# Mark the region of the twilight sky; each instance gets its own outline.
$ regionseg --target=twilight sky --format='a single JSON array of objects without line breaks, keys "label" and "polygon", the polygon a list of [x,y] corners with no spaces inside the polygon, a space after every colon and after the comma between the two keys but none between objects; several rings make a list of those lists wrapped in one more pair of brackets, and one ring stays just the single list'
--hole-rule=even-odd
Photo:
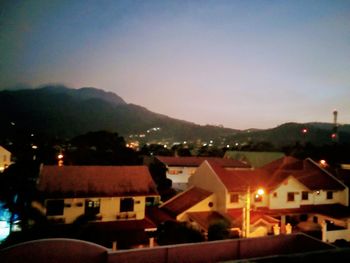
[{"label": "twilight sky", "polygon": [[50,83],[61,83],[74,88],[89,86],[115,92],[127,102],[144,106],[153,111],[200,124],[222,124],[226,127],[242,129],[249,128],[270,128],[288,121],[304,122],[317,121],[331,122],[333,109],[338,109],[340,123],[350,123],[350,1],[329,0],[273,1],[198,0],[194,1],[112,0],[108,1],[70,0],[2,0],[0,4],[0,90],[22,83],[34,86]]}]

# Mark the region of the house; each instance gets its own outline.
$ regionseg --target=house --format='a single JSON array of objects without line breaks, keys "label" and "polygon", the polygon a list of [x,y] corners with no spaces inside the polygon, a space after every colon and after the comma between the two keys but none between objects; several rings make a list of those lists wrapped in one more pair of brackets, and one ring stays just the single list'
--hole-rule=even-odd
[{"label": "house", "polygon": [[244,169],[250,168],[250,166],[240,161],[229,159],[213,157],[193,157],[195,156],[187,157],[160,156],[156,156],[156,161],[163,163],[167,167],[166,177],[172,180],[173,184],[172,185],[174,189],[181,190],[186,190],[188,186],[188,181],[191,175],[193,175],[198,167],[206,160],[213,161],[228,169],[235,169],[239,168]]},{"label": "house", "polygon": [[226,151],[224,157],[225,158],[241,161],[245,163],[250,165],[251,167],[258,168],[263,166],[273,161],[285,157],[284,153],[280,152],[262,152],[242,151]]},{"label": "house", "polygon": [[4,148],[5,147],[0,146],[0,173],[4,171],[11,163],[11,152],[10,152]]},{"label": "house", "polygon": [[73,223],[78,217],[83,216],[93,217],[95,221],[101,222],[114,221],[137,221],[146,220],[145,213],[146,206],[158,204],[159,198],[155,184],[146,166],[45,166],[41,167],[37,188],[42,197],[40,201],[32,204],[37,207],[46,215],[48,219],[64,223]]},{"label": "house", "polygon": [[[287,225],[294,227],[302,220],[311,223],[317,223],[321,227],[321,222],[325,221],[343,228],[344,231],[349,228],[350,211],[348,207],[348,200],[349,192],[348,187],[324,169],[311,159],[299,160],[292,157],[283,157],[257,169],[228,169],[213,161],[205,161],[189,179],[189,186],[188,190],[162,204],[161,209],[167,211],[178,219],[195,223],[200,229],[205,230],[202,226],[209,225],[209,219],[213,217],[213,212],[219,213],[226,218],[231,218],[233,228],[237,227],[243,229],[243,222],[250,221],[250,231],[249,236],[257,236],[275,232],[274,227],[278,224],[282,232],[288,232]],[[332,208],[342,214],[327,213]],[[262,196],[258,191],[261,187],[266,191]],[[248,208],[250,219],[247,219],[247,212]],[[203,223],[203,217],[207,222]]]}]

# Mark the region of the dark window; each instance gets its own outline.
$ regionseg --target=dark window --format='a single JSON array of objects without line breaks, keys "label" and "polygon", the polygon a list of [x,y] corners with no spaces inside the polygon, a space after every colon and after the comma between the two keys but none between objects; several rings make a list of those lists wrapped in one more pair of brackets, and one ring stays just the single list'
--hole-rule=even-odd
[{"label": "dark window", "polygon": [[295,193],[293,192],[288,192],[287,195],[287,201],[290,202],[291,202],[295,201]]},{"label": "dark window", "polygon": [[146,197],[146,206],[154,206],[155,204],[155,197]]},{"label": "dark window", "polygon": [[127,212],[134,211],[134,202],[133,198],[122,198],[120,201],[120,212]]},{"label": "dark window", "polygon": [[239,199],[239,195],[237,194],[230,194],[230,202],[233,203],[238,203]]},{"label": "dark window", "polygon": [[327,191],[327,199],[333,199],[333,192],[331,191]]},{"label": "dark window", "polygon": [[319,217],[315,216],[314,215],[313,220],[314,223],[318,223],[318,218]]},{"label": "dark window", "polygon": [[46,215],[48,216],[59,215],[63,215],[64,211],[64,201],[63,199],[61,200],[48,200],[46,203]]},{"label": "dark window", "polygon": [[100,211],[100,200],[85,200],[85,214],[91,215],[95,215],[99,213]]},{"label": "dark window", "polygon": [[273,197],[277,197],[278,196],[277,192],[274,192],[273,195]]},{"label": "dark window", "polygon": [[308,196],[308,192],[307,191],[303,191],[302,194],[302,200],[308,200],[309,199]]}]

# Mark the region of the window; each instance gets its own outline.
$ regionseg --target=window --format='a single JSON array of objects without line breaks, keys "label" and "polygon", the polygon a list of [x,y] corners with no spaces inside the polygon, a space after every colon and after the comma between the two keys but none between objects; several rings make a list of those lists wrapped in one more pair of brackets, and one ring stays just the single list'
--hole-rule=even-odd
[{"label": "window", "polygon": [[237,194],[235,194],[231,193],[230,196],[230,202],[233,203],[238,203],[239,199],[239,195]]},{"label": "window", "polygon": [[155,197],[146,197],[146,206],[154,206],[155,204]]},{"label": "window", "polygon": [[306,191],[302,191],[302,200],[308,200],[309,199],[308,196],[308,192]]},{"label": "window", "polygon": [[274,192],[273,195],[274,199],[275,198],[278,196],[277,192]]},{"label": "window", "polygon": [[295,193],[293,192],[288,192],[287,195],[287,201],[290,202],[291,202],[295,201]]},{"label": "window", "polygon": [[122,198],[120,201],[120,212],[125,212],[134,211],[134,202],[133,198]]},{"label": "window", "polygon": [[62,215],[64,214],[64,200],[62,199],[60,200],[48,200],[46,203],[46,214],[47,216]]},{"label": "window", "polygon": [[333,199],[333,192],[331,191],[327,191],[327,199]]},{"label": "window", "polygon": [[99,213],[100,211],[100,200],[85,200],[85,214],[91,215],[95,215]]}]

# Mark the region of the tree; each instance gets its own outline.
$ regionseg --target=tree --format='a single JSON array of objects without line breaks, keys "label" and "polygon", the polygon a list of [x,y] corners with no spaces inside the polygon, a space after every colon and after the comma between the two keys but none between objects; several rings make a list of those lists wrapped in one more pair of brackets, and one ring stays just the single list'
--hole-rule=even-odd
[{"label": "tree", "polygon": [[186,222],[167,221],[158,226],[157,231],[157,240],[158,244],[163,245],[177,244],[184,243],[188,243],[201,242],[205,240],[201,232],[195,229]]},{"label": "tree", "polygon": [[221,240],[230,238],[230,223],[228,220],[224,219],[217,219],[210,224],[208,230],[208,240],[210,241],[217,240]]}]

